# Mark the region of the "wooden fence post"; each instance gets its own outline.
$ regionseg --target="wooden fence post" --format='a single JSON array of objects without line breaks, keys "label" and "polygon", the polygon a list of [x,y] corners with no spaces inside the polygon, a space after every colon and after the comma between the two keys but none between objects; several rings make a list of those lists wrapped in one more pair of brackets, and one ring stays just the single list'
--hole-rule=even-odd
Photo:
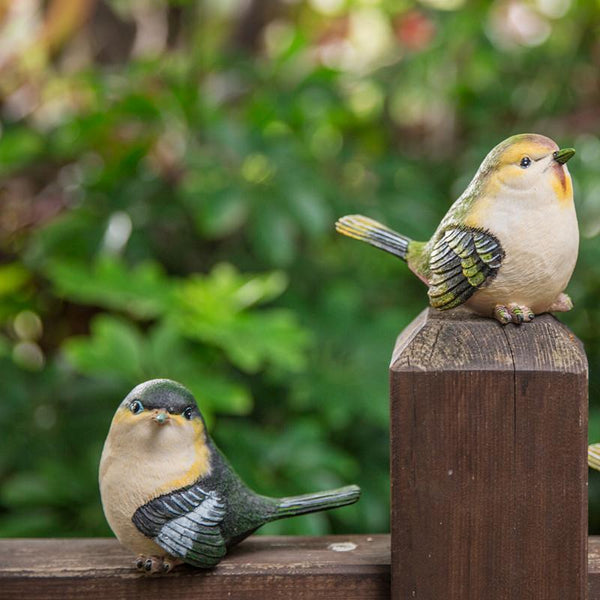
[{"label": "wooden fence post", "polygon": [[440,313],[431,309],[425,311],[399,336],[390,367],[391,388],[392,600],[583,600],[587,598],[587,360],[581,344],[566,327],[548,314],[522,326],[502,326],[492,320],[479,318],[463,312]]}]

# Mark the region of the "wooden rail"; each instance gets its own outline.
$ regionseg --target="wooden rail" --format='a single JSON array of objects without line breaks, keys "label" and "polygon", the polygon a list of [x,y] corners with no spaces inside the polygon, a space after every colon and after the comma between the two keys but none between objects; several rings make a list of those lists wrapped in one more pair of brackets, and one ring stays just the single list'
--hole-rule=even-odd
[{"label": "wooden rail", "polygon": [[230,553],[216,568],[208,572],[184,566],[164,577],[147,577],[133,569],[133,557],[112,539],[0,540],[0,600],[93,598],[98,599],[141,598],[147,600],[171,598],[202,599],[278,599],[507,600],[587,600],[600,600],[600,538],[587,538],[587,361],[581,345],[565,326],[547,314],[528,325],[507,327],[457,311],[445,314],[427,310],[398,338],[391,365],[391,536],[251,537]]},{"label": "wooden rail", "polygon": [[[233,600],[310,599],[388,600],[390,596],[390,535],[374,535],[370,536],[290,537],[254,537],[245,541],[212,571],[206,572],[183,566],[164,577],[147,577],[133,569],[132,556],[113,539],[38,539],[0,540],[0,599],[5,600],[66,600],[86,598],[101,600],[135,599],[162,600],[169,598],[184,598],[188,600],[215,600],[225,598]],[[589,542],[588,569],[589,577],[589,600],[600,600],[600,537],[590,537]],[[332,549],[332,544],[342,544],[343,551]],[[513,600],[522,600],[527,596],[518,596]]]},{"label": "wooden rail", "polygon": [[182,565],[165,577],[152,577],[138,573],[133,566],[133,557],[113,539],[64,539],[0,540],[0,599],[5,600],[67,600],[74,599],[114,600],[139,598],[145,600],[167,600],[171,598],[211,600],[231,599],[258,600],[320,600],[377,599],[389,597],[389,535],[360,536],[308,537],[252,537],[236,548],[213,570],[205,571]]}]

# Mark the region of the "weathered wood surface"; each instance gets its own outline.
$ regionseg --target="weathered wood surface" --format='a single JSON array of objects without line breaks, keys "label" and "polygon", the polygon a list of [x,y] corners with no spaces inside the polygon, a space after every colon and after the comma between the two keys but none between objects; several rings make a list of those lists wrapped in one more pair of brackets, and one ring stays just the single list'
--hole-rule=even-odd
[{"label": "weathered wood surface", "polygon": [[600,537],[596,536],[588,538],[588,570],[589,592],[589,600],[600,600]]},{"label": "weathered wood surface", "polygon": [[426,600],[488,600],[511,599],[544,600],[582,600],[587,597],[587,476],[586,453],[587,423],[587,360],[581,344],[570,331],[550,315],[539,316],[530,324],[504,326],[463,312],[441,313],[428,309],[398,339],[390,368],[391,388],[392,598]]},{"label": "weathered wood surface", "polygon": [[125,599],[162,600],[177,598],[188,600],[247,599],[274,600],[367,599],[376,600],[389,598],[389,535],[352,535],[320,537],[252,537],[238,546],[212,571],[204,571],[186,566],[179,567],[165,577],[151,577],[138,573],[133,566],[134,557],[113,539],[42,539],[0,540],[0,600],[63,600],[89,598],[96,600],[114,600]]},{"label": "weathered wood surface", "polygon": [[[177,592],[185,592],[185,599],[204,598],[209,600],[219,598],[312,598],[389,599],[390,550],[388,535],[368,536],[335,536],[324,538],[264,537],[247,540],[209,575],[185,566],[162,578],[148,578],[137,573],[132,566],[132,556],[113,539],[46,539],[0,540],[0,598],[7,600],[47,599],[92,597],[100,599],[141,597],[164,600]],[[600,600],[600,537],[590,537],[588,565],[590,600]],[[356,543],[357,549],[349,552],[334,552],[328,549],[331,543]],[[327,580],[337,589],[324,591],[322,582]],[[317,578],[323,578],[321,583],[316,584]]]}]

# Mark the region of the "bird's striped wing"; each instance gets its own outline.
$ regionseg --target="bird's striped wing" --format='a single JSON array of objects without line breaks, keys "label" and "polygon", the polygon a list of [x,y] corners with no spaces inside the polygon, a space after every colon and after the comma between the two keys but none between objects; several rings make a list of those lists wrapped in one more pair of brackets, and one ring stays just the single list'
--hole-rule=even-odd
[{"label": "bird's striped wing", "polygon": [[225,515],[225,505],[221,497],[214,491],[205,492],[196,484],[190,487],[157,497],[136,510],[132,518],[134,525],[145,535],[150,538],[171,555],[195,566],[207,568],[216,565],[226,553],[226,545],[221,533],[220,525]]},{"label": "bird's striped wing", "polygon": [[504,257],[504,252],[497,238],[486,231],[460,226],[453,226],[445,230],[434,246],[429,259],[429,265],[431,273],[428,293],[431,305],[440,310],[450,309],[460,305],[470,298],[475,291],[490,282],[496,275]]}]

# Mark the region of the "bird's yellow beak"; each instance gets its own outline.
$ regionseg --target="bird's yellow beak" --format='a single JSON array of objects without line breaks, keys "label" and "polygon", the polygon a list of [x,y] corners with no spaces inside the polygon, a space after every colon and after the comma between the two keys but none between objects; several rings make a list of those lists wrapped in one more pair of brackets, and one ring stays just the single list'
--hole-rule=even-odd
[{"label": "bird's yellow beak", "polygon": [[561,149],[554,152],[553,155],[554,160],[561,164],[565,164],[575,153],[575,149],[571,148],[564,148],[566,149]]},{"label": "bird's yellow beak", "polygon": [[170,416],[168,412],[164,409],[160,409],[154,414],[153,419],[156,423],[160,425],[164,425],[166,423],[170,420]]}]

